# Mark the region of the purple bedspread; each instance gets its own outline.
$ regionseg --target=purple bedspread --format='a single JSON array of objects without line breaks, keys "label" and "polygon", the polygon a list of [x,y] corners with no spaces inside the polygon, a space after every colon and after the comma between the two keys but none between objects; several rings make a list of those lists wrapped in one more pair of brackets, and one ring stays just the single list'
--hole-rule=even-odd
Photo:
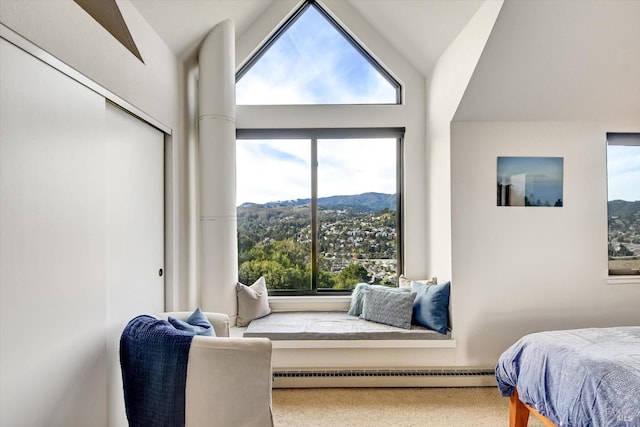
[{"label": "purple bedspread", "polygon": [[511,396],[516,387],[521,401],[531,406],[558,426],[570,427],[640,427],[640,327],[618,327],[614,328],[596,328],[535,333],[523,337],[509,348],[500,356],[496,369],[496,376],[500,392],[504,396]]}]

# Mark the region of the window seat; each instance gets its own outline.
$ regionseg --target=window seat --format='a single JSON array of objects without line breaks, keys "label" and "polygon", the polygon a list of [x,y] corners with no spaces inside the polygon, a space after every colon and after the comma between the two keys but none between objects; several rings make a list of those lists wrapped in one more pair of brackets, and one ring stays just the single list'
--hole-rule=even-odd
[{"label": "window seat", "polygon": [[[276,311],[269,315],[252,321],[248,327],[233,327],[230,332],[231,336],[243,337],[268,337],[272,344],[272,363],[274,372],[295,371],[345,371],[367,369],[424,369],[434,367],[455,366],[455,356],[456,342],[450,331],[445,335],[420,327],[407,330],[364,320],[347,314],[346,310],[336,311]],[[404,382],[393,383],[397,386],[408,386],[414,384],[409,380]],[[359,386],[372,386],[365,381]],[[383,384],[393,384],[386,379]],[[331,386],[340,386],[330,381]],[[348,383],[355,387],[357,383]],[[316,378],[314,384],[318,385]]]},{"label": "window seat", "polygon": [[[305,312],[276,312],[262,318],[253,320],[244,332],[243,337],[266,337],[274,341],[365,341],[369,342],[378,341],[382,342],[400,340],[421,342],[429,341],[436,345],[424,345],[428,347],[451,347],[451,330],[445,335],[421,326],[412,325],[411,329],[404,329],[369,321],[337,311],[325,312],[303,311]],[[357,346],[344,343],[339,347],[348,347]],[[442,345],[435,344],[440,341]],[[444,341],[449,341],[446,345]]]}]

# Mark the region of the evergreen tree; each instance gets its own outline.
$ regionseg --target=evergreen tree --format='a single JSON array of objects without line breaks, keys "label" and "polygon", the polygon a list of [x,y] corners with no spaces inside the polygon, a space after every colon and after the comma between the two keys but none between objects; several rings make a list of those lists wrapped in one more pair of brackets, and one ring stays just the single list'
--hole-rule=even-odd
[{"label": "evergreen tree", "polygon": [[362,265],[358,264],[351,264],[346,266],[342,271],[335,276],[335,289],[351,289],[355,288],[356,284],[363,282],[368,282],[369,278],[367,270]]}]

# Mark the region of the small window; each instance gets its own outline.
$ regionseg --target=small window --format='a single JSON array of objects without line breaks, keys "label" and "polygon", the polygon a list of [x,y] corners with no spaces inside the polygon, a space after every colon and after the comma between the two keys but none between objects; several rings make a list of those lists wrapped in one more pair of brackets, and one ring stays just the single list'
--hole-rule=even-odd
[{"label": "small window", "polygon": [[610,275],[640,275],[640,133],[607,133],[607,140],[608,208],[608,266]]},{"label": "small window", "polygon": [[361,104],[400,104],[400,84],[322,8],[316,2],[308,1],[287,21],[237,73],[236,100],[237,105],[262,105]]}]

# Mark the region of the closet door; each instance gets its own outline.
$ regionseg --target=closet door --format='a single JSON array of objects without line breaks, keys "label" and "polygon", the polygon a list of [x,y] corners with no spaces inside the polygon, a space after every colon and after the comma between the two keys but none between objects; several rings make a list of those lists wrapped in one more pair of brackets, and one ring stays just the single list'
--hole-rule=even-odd
[{"label": "closet door", "polygon": [[0,380],[0,426],[101,427],[106,414],[105,313],[105,255],[104,98],[4,40],[0,39]]},{"label": "closet door", "polygon": [[107,279],[109,315],[114,318],[138,314],[145,311],[152,313],[164,310],[164,274],[160,274],[164,261],[164,134],[158,130],[108,102],[106,106],[107,232]]},{"label": "closet door", "polygon": [[106,194],[107,298],[109,377],[109,426],[126,426],[119,360],[119,338],[126,323],[139,314],[152,314],[164,311],[164,274],[159,272],[164,269],[164,170],[164,134],[108,102],[106,106],[106,165],[107,177]]}]

